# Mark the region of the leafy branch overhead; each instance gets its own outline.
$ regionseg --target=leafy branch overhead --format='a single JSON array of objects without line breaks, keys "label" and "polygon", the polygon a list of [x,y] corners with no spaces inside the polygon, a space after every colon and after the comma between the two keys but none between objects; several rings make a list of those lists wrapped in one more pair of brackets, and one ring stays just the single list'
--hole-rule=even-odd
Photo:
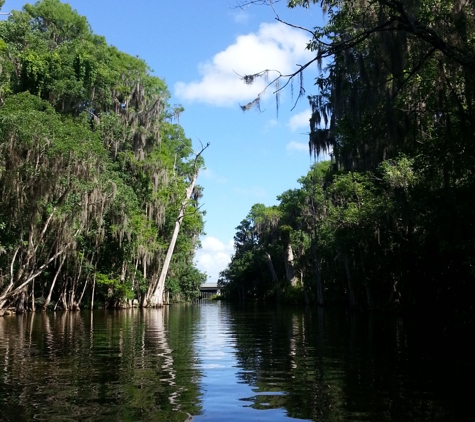
[{"label": "leafy branch overhead", "polygon": [[[473,3],[468,0],[458,0],[453,2],[435,1],[422,1],[419,5],[400,0],[376,0],[372,2],[361,1],[287,0],[290,8],[300,6],[308,8],[313,4],[319,4],[328,17],[327,26],[310,29],[291,23],[283,21],[274,10],[276,20],[291,27],[307,32],[311,36],[307,48],[315,53],[315,57],[302,65],[297,65],[297,69],[289,74],[282,74],[278,71],[264,70],[254,74],[240,76],[246,84],[252,83],[258,78],[267,78],[270,71],[278,74],[255,99],[240,108],[247,110],[260,104],[260,97],[270,86],[274,86],[274,94],[278,95],[279,91],[286,87],[295,77],[300,76],[311,65],[316,62],[320,71],[324,60],[333,58],[357,48],[365,42],[375,38],[380,41],[385,38],[384,33],[399,37],[395,34],[400,34],[400,42],[408,42],[412,39],[424,43],[431,53],[438,52],[469,71],[475,71],[475,52],[473,12]],[[237,3],[240,8],[252,5],[267,5],[271,6],[280,0],[252,0]],[[298,99],[306,93],[300,78]],[[392,45],[394,53],[398,50],[398,45]],[[280,80],[285,80],[277,85]]]}]

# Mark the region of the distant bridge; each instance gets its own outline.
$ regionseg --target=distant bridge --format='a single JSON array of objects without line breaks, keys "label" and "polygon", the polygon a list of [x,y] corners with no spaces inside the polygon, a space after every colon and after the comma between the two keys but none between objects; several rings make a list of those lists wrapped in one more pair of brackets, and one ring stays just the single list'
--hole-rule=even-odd
[{"label": "distant bridge", "polygon": [[221,293],[220,288],[216,285],[218,284],[205,284],[200,287],[200,297],[201,299],[206,298],[208,298],[214,295],[218,295],[218,297]]}]

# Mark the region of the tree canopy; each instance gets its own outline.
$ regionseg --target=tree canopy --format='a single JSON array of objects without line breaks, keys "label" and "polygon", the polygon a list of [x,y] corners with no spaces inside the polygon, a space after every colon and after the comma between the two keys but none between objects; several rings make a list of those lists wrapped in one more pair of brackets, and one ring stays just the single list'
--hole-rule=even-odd
[{"label": "tree canopy", "polygon": [[[156,285],[164,266],[166,254],[176,233],[165,289],[177,298],[187,299],[197,295],[204,276],[193,267],[193,258],[203,227],[203,213],[199,208],[202,189],[190,183],[204,164],[203,158],[193,152],[191,140],[186,137],[181,126],[173,123],[173,110],[168,106],[169,93],[164,81],[152,75],[146,63],[107,44],[104,37],[94,34],[86,18],[58,0],[42,0],[13,12],[6,21],[0,23],[0,307],[15,305],[20,312],[25,306],[34,308],[36,303],[46,308],[51,301],[65,309],[76,309],[83,303],[93,305],[95,296],[110,306],[127,306],[128,300],[137,299],[144,307],[150,302],[149,286]],[[180,230],[174,233],[176,219],[180,219]],[[163,296],[153,304],[163,304]]]},{"label": "tree canopy", "polygon": [[[284,225],[292,228],[290,239],[299,251],[295,264],[303,294],[323,305],[329,301],[346,302],[352,307],[433,308],[443,305],[466,321],[473,321],[474,268],[475,244],[474,208],[475,186],[474,174],[475,142],[475,2],[466,0],[364,0],[322,1],[290,0],[288,7],[321,7],[328,17],[324,26],[306,29],[295,23],[285,23],[308,32],[309,46],[315,57],[288,75],[277,74],[280,88],[309,70],[313,62],[320,66],[311,95],[301,85],[300,100],[306,95],[313,112],[309,122],[309,150],[317,158],[327,157],[331,161],[315,165],[302,180],[300,189],[285,192],[279,199],[280,220],[276,226]],[[283,267],[278,265],[285,260],[276,254],[273,259],[283,290],[286,284]],[[234,262],[239,258],[239,248],[222,280],[232,287]],[[248,83],[269,72],[264,71],[243,77]],[[275,2],[251,2],[246,3],[271,4]],[[283,235],[277,241],[284,245]]]}]

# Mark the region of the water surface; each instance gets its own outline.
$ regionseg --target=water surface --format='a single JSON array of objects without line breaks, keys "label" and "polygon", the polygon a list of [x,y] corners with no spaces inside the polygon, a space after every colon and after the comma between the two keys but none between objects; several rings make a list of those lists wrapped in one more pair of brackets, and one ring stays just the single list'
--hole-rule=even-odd
[{"label": "water surface", "polygon": [[457,345],[447,348],[444,341],[411,322],[379,315],[356,314],[343,311],[250,306],[237,307],[216,302],[188,305],[178,305],[160,310],[135,310],[56,313],[38,313],[0,318],[0,421],[183,421],[191,415],[198,421],[460,421],[472,419],[475,408],[474,359],[472,350]]}]

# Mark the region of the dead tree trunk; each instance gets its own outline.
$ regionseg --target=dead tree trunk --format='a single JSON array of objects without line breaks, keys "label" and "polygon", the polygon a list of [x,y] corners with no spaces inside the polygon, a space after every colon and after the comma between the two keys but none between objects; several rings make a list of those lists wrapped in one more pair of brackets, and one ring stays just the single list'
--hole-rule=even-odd
[{"label": "dead tree trunk", "polygon": [[284,251],[285,257],[284,261],[285,265],[286,274],[286,278],[289,284],[294,287],[297,286],[298,280],[296,276],[295,277],[294,264],[294,257],[292,247],[290,242],[288,242],[286,247]]},{"label": "dead tree trunk", "polygon": [[159,279],[156,283],[151,283],[147,292],[146,302],[146,306],[151,307],[163,307],[163,295],[165,287],[165,282],[172,256],[173,256],[175,246],[184,216],[196,182],[199,172],[199,158],[203,152],[209,145],[209,142],[205,147],[202,147],[201,151],[195,155],[194,167],[189,186],[186,190],[186,194],[181,206],[175,225],[173,233],[162,268]]},{"label": "dead tree trunk", "polygon": [[278,278],[273,264],[272,259],[270,255],[267,251],[264,252],[266,259],[266,261],[270,271],[273,284],[275,285],[278,281]]}]

